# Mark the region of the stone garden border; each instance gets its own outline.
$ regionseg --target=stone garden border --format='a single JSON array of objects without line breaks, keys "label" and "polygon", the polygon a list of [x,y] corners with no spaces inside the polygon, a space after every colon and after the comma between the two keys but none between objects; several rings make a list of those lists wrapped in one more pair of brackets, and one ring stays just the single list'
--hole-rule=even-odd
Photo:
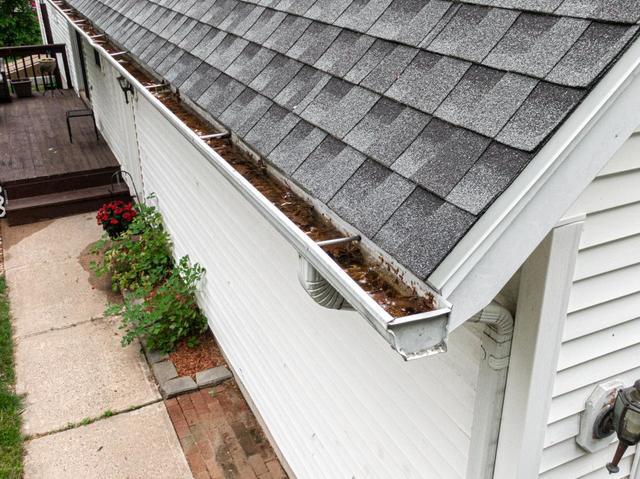
[{"label": "stone garden border", "polygon": [[178,376],[174,363],[170,359],[169,355],[150,350],[146,345],[144,341],[142,341],[143,350],[156,380],[160,387],[160,391],[164,399],[168,399],[175,396],[201,389],[215,386],[225,381],[233,378],[232,373],[224,366],[220,366],[204,370],[197,373],[195,382],[190,376]]}]

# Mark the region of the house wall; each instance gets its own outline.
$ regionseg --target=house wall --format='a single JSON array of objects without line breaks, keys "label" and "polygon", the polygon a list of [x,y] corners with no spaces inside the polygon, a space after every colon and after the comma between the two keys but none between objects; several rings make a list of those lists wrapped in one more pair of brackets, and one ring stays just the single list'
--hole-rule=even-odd
[{"label": "house wall", "polygon": [[298,254],[216,169],[144,98],[137,98],[135,114],[146,194],[155,193],[178,256],[187,254],[208,270],[198,299],[223,350],[290,470],[300,478],[452,478],[465,477],[478,371],[482,356],[479,326],[462,327],[451,336],[449,353],[409,363],[403,362],[357,313],[326,310],[315,304],[299,286],[297,276]]},{"label": "house wall", "polygon": [[132,192],[137,191],[142,194],[143,189],[136,134],[133,97],[129,93],[130,103],[126,103],[123,93],[117,80],[118,73],[106,60],[102,60],[100,66],[96,63],[93,47],[84,41],[83,50],[89,86],[91,94],[91,101],[97,124],[105,139],[124,170],[130,173],[131,177],[125,176],[124,178]]},{"label": "house wall", "polygon": [[[79,81],[80,69],[77,52],[74,55],[74,44],[75,38],[72,37],[73,33],[72,29],[67,23],[65,18],[54,8],[48,5],[47,12],[48,10],[53,39],[54,43],[61,43],[66,45],[66,50],[72,84],[75,91],[79,94],[79,85],[82,83]],[[60,73],[63,79],[65,88],[69,88],[68,80],[65,74],[64,68],[61,68],[62,64],[62,58],[58,54],[58,61]]]},{"label": "house wall", "polygon": [[[575,270],[574,279],[557,367],[539,476],[546,479],[559,479],[609,477],[604,465],[611,460],[617,443],[613,443],[609,448],[594,454],[588,454],[577,445],[575,438],[579,431],[580,414],[588,397],[598,383],[617,378],[628,386],[640,377],[640,132],[632,135],[580,197],[566,216],[586,214]],[[621,464],[621,472],[616,478],[629,477],[633,459],[634,448],[630,448]]]}]

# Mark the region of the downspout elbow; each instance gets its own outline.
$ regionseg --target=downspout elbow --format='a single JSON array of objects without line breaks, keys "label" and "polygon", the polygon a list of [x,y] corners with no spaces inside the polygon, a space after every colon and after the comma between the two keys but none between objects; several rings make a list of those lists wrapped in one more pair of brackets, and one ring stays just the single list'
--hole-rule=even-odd
[{"label": "downspout elbow", "polygon": [[468,476],[480,479],[491,479],[493,475],[508,370],[511,351],[511,345],[514,328],[514,318],[510,311],[496,302],[493,302],[472,317],[470,321],[487,325],[483,332],[482,341],[482,347],[485,356],[481,362],[479,371],[472,429],[472,443],[468,466]]}]

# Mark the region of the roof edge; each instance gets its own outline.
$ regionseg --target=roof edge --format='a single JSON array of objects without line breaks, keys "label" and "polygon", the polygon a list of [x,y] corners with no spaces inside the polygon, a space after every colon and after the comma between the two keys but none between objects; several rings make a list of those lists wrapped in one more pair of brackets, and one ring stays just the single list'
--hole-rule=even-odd
[{"label": "roof edge", "polygon": [[489,303],[573,204],[581,193],[640,124],[640,40],[636,39],[610,70],[542,148],[520,175],[492,205],[427,279],[427,283],[453,305],[449,329],[455,329]]}]

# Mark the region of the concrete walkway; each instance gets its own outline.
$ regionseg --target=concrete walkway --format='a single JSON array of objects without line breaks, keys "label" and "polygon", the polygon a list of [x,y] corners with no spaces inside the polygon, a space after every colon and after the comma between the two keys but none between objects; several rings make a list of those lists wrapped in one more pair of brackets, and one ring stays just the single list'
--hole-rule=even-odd
[{"label": "concrete walkway", "polygon": [[10,228],[2,223],[5,268],[15,333],[17,392],[25,395],[25,409],[23,413],[23,432],[32,438],[26,442],[25,478],[111,478],[159,478],[176,479],[192,477],[168,414],[137,343],[123,349],[120,345],[121,334],[114,319],[101,316],[111,294],[105,282],[90,283],[87,248],[102,235],[91,213],[28,225]]}]

